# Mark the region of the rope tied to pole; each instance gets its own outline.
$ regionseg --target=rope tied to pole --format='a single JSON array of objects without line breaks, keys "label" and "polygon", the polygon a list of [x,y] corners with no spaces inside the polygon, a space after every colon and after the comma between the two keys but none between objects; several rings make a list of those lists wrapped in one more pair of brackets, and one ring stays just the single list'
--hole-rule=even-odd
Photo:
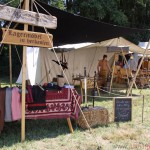
[{"label": "rope tied to pole", "polygon": [[[98,150],[102,149],[101,148],[101,147],[97,139],[92,131],[92,130],[88,122],[87,123],[87,119],[86,119],[84,114],[79,104],[73,91],[73,89],[71,89],[71,91],[76,102],[80,110],[80,111],[82,114],[85,121],[88,126],[89,131],[91,135],[92,135],[96,142],[98,146]],[[59,65],[62,72],[63,72],[64,76],[67,81],[68,85],[71,87],[67,76],[66,76],[65,72],[61,66],[62,65]],[[52,48],[53,51],[59,64],[60,64],[60,61],[54,48]],[[37,4],[36,0],[34,2],[34,4],[35,6],[38,13],[39,13],[38,9],[35,3],[36,2]],[[48,34],[49,34],[47,31],[47,30],[44,25],[44,29],[47,35]],[[49,41],[51,43],[50,37],[48,35]]]}]

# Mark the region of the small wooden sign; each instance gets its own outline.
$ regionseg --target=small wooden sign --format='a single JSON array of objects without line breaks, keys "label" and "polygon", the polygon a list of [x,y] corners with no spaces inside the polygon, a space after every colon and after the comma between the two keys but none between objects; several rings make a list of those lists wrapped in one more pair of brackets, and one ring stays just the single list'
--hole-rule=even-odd
[{"label": "small wooden sign", "polygon": [[108,46],[107,48],[107,52],[123,52],[121,51],[128,53],[129,53],[129,46]]},{"label": "small wooden sign", "polygon": [[114,98],[114,121],[117,122],[122,122],[131,121],[132,119],[132,98],[122,97],[118,98]]},{"label": "small wooden sign", "polygon": [[53,46],[53,36],[50,34],[46,34],[42,33],[32,32],[19,30],[15,30],[3,28],[0,31],[0,41],[5,44],[21,45],[28,46],[34,46],[41,47],[52,48]]},{"label": "small wooden sign", "polygon": [[35,12],[31,11],[24,10],[11,7],[10,6],[0,5],[0,19],[9,21],[12,20],[14,22],[26,24],[37,26],[45,27],[47,28],[56,29],[57,25],[57,18],[53,16],[49,15],[47,15],[39,13],[39,14]]}]

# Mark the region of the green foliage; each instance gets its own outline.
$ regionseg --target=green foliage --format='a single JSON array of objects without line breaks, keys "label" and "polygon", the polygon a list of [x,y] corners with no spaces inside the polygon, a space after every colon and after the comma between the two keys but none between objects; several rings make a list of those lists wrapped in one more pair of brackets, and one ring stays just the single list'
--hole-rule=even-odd
[{"label": "green foliage", "polygon": [[120,10],[118,10],[117,4],[116,0],[106,0],[108,1],[100,0],[87,0],[89,1],[81,0],[76,0],[74,7],[75,9],[79,11],[81,16],[87,17],[95,20],[104,21],[108,23],[112,23],[122,25],[127,25],[128,23],[128,19],[126,15]]},{"label": "green foliage", "polygon": [[20,2],[20,0],[16,0],[11,2],[12,3],[8,3],[11,1],[9,0],[1,0],[0,3],[1,4],[7,4],[7,2],[9,6],[11,6],[16,7]]},{"label": "green foliage", "polygon": [[64,2],[63,0],[39,0],[42,2],[50,5],[63,10],[65,9]]},{"label": "green foliage", "polygon": [[128,23],[128,18],[127,17],[123,12],[119,11],[115,10],[117,11],[114,11],[112,15],[110,17],[110,21],[114,22],[116,24],[120,25],[124,25],[128,26],[129,22]]},{"label": "green foliage", "polygon": [[[86,17],[96,20],[105,22],[118,25],[131,27],[136,28],[150,28],[150,0],[85,0],[76,0],[74,3],[73,7],[74,13],[78,13],[78,15],[80,11],[80,15]],[[140,41],[144,41],[142,40],[148,41],[150,37],[150,33],[146,33],[142,34],[132,35],[129,39],[132,41]]]},{"label": "green foliage", "polygon": [[106,15],[105,11],[100,1],[98,0],[93,0],[95,1],[91,0],[86,0],[88,1],[81,0],[77,0],[76,2],[76,6],[79,8],[75,8],[79,11],[80,11],[80,15],[82,16],[86,16],[85,17],[97,20],[99,20],[103,19]]},{"label": "green foliage", "polygon": [[63,0],[51,0],[51,3],[49,3],[53,6],[63,10],[65,9],[64,2]]}]

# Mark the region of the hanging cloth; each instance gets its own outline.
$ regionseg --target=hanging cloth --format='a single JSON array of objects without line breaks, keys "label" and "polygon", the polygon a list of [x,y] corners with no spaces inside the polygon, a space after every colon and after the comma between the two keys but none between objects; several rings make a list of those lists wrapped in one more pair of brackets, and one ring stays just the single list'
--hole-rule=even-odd
[{"label": "hanging cloth", "polygon": [[21,118],[21,95],[19,93],[19,88],[15,87],[12,89],[12,106],[11,104],[12,112],[12,120],[14,121],[22,119]]},{"label": "hanging cloth", "polygon": [[11,109],[12,101],[12,88],[7,88],[6,91],[5,104],[5,122],[11,122],[12,120],[12,107]]},{"label": "hanging cloth", "polygon": [[4,125],[5,109],[5,101],[6,89],[4,88],[0,88],[0,134],[3,129]]}]

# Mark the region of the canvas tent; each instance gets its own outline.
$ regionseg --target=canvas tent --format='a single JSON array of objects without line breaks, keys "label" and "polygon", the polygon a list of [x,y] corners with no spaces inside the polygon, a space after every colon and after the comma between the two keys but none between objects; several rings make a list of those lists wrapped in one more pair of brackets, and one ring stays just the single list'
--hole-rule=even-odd
[{"label": "canvas tent", "polygon": [[[146,49],[146,48],[148,44],[148,42],[139,42],[139,44],[138,44],[141,48]],[[150,46],[148,48],[150,51]]]},{"label": "canvas tent", "polygon": [[[92,77],[93,75],[94,77],[94,71],[97,71],[97,66],[98,60],[102,59],[103,55],[106,54],[108,55],[108,59],[111,66],[112,65],[114,58],[114,52],[107,52],[107,47],[110,46],[122,46],[120,45],[129,46],[129,51],[136,53],[143,53],[144,51],[145,50],[136,45],[130,42],[125,39],[120,37],[121,38],[116,38],[105,41],[98,43],[93,44],[83,47],[75,49],[75,48],[66,52],[64,52],[64,54],[68,63],[68,67],[69,69],[65,71],[65,72],[70,83],[72,83],[72,76],[83,75],[84,73],[84,68],[85,66],[87,70],[87,74]],[[61,74],[61,70],[59,66],[54,62],[51,60],[56,60],[56,57],[54,53],[50,49],[42,48],[28,48],[27,53],[27,60],[28,76],[31,81],[31,84],[41,83],[50,82],[52,81],[53,77],[57,77],[55,76]],[[21,75],[20,75],[17,81],[17,83],[21,83]],[[59,59],[61,57],[61,53],[57,53]],[[37,62],[37,65],[33,64]],[[36,57],[35,55],[34,53],[36,53]]]}]

